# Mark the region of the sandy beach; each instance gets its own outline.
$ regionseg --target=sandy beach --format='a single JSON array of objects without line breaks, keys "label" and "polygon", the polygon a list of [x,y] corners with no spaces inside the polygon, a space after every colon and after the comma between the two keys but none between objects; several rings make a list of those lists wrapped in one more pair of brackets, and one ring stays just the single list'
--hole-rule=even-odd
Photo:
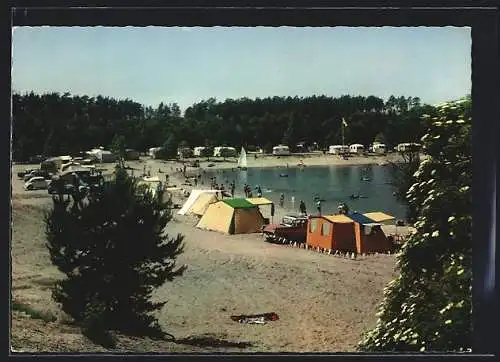
[{"label": "sandy beach", "polygon": [[[297,166],[300,162],[306,166],[331,166],[367,165],[401,161],[401,156],[395,153],[384,155],[374,155],[364,156],[360,155],[352,156],[345,160],[334,154],[312,153],[302,154],[298,155],[294,154],[287,156],[277,156],[247,153],[247,160],[248,168],[265,167],[290,167]],[[201,168],[206,168],[225,169],[237,167],[237,157],[224,159],[211,157],[209,158],[199,158]],[[209,164],[214,166],[208,167]],[[188,161],[193,160],[188,158]]]},{"label": "sandy beach", "polygon": [[[321,352],[354,351],[362,332],[376,323],[375,314],[386,284],[396,276],[394,255],[373,255],[353,259],[328,255],[302,249],[266,243],[260,234],[226,235],[194,228],[197,219],[191,216],[174,215],[166,230],[169,235],[185,234],[185,251],[177,261],[188,266],[184,276],[159,288],[155,294],[155,299],[168,301],[166,307],[157,315],[163,328],[183,342],[176,343],[119,336],[118,351],[149,352]],[[17,350],[34,351],[81,352],[106,351],[89,341],[70,323],[50,297],[50,287],[62,276],[51,264],[45,242],[42,214],[51,206],[51,199],[46,190],[23,191],[23,182],[17,178],[17,171],[31,167],[27,165],[13,165],[12,184],[12,296],[14,300],[30,305],[34,309],[48,312],[57,317],[57,321],[48,323],[30,318],[22,312],[14,311],[12,318],[12,345]],[[378,163],[388,158],[358,157],[341,161],[336,155],[301,156],[248,158],[248,167],[289,167],[302,160],[307,165],[344,165]],[[180,188],[172,193],[174,202],[181,205],[192,188],[179,170],[183,163],[145,159],[128,163],[136,176],[146,167],[153,175],[164,176],[169,175],[170,184]],[[249,325],[236,323],[229,318],[234,314],[251,314],[275,311],[281,319],[264,325]],[[187,172],[192,175],[209,168],[222,169],[236,167],[236,159],[218,163],[211,159],[201,161],[201,169],[187,167]],[[275,221],[290,210],[277,208]],[[113,165],[107,164],[106,168],[112,171]]]}]

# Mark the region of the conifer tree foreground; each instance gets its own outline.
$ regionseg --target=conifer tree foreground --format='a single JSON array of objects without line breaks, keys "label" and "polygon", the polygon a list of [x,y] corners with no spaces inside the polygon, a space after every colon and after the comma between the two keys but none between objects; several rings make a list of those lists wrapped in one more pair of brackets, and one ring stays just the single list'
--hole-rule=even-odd
[{"label": "conifer tree foreground", "polygon": [[166,301],[154,302],[149,299],[155,289],[183,273],[185,267],[176,267],[175,259],[183,251],[183,235],[170,238],[163,231],[172,217],[170,200],[164,203],[161,189],[155,196],[149,192],[141,192],[136,181],[118,166],[114,180],[105,183],[97,198],[82,198],[76,194],[66,200],[63,195],[55,196],[53,208],[46,214],[46,231],[47,243],[52,263],[67,277],[54,285],[53,298],[77,323],[87,328],[97,328],[101,332],[116,330],[131,335],[160,337],[164,335],[153,313],[163,307]]},{"label": "conifer tree foreground", "polygon": [[471,136],[470,99],[459,101],[438,106],[438,117],[432,117],[428,133],[422,137],[422,143],[427,157],[423,160],[414,176],[415,180],[407,194],[407,201],[417,208],[418,218],[414,226],[418,231],[405,242],[398,256],[399,277],[392,281],[385,290],[385,298],[382,302],[376,327],[365,335],[359,347],[363,351],[461,351],[471,348],[472,340],[471,308],[472,255],[472,210],[471,187],[472,179],[470,134]]}]

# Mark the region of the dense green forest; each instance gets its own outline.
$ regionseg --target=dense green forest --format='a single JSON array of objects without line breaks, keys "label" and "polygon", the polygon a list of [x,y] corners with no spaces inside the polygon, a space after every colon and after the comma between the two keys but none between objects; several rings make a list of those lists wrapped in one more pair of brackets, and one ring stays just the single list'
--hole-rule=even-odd
[{"label": "dense green forest", "polygon": [[371,144],[376,138],[392,146],[402,142],[418,141],[425,132],[425,126],[421,120],[421,114],[434,114],[434,107],[421,103],[418,97],[391,96],[387,101],[374,96],[343,96],[335,98],[324,96],[298,97],[280,97],[228,99],[222,102],[212,98],[194,104],[187,108],[183,114],[177,104],[160,104],[155,108],[142,105],[129,99],[121,100],[102,96],[92,97],[53,93],[39,95],[32,92],[24,94],[13,94],[13,160],[22,161],[39,154],[49,156],[64,154],[74,154],[98,146],[110,147],[115,135],[123,136],[127,147],[143,151],[166,143],[183,144],[192,147],[222,145],[235,146],[258,146],[266,148],[281,143],[294,147],[297,142],[318,143],[321,147],[341,143],[341,118],[346,118],[348,125],[345,129],[345,143]]}]

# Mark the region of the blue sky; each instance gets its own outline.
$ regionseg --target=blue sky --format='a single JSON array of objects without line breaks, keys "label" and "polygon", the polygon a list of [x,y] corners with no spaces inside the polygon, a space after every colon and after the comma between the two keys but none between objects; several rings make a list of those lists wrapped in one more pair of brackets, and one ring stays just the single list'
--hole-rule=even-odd
[{"label": "blue sky", "polygon": [[56,92],[94,96],[99,94],[119,98],[129,98],[146,105],[177,102],[183,110],[192,103],[211,97],[219,99],[246,97],[325,95],[335,97],[345,94],[358,95],[374,95],[385,99],[391,95],[419,96],[423,102],[433,104],[461,97],[471,91],[471,44],[470,28],[438,27],[398,28],[385,27],[377,28],[319,28],[267,27],[245,28],[173,28],[151,27],[139,28],[27,27],[13,29],[12,86],[15,91]]}]

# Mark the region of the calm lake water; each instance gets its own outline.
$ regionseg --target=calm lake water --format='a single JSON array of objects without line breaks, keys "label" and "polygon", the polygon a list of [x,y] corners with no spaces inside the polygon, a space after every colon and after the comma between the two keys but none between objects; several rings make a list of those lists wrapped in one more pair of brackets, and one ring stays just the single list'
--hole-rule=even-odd
[{"label": "calm lake water", "polygon": [[[249,184],[253,189],[259,184],[263,192],[263,196],[278,204],[281,192],[285,194],[285,208],[297,210],[300,200],[305,200],[308,212],[313,214],[316,210],[313,198],[316,193],[323,200],[322,209],[322,214],[332,214],[336,212],[339,202],[346,202],[352,211],[364,212],[377,211],[385,212],[401,219],[405,219],[405,208],[394,198],[392,185],[388,184],[390,180],[389,168],[375,165],[364,166],[309,166],[301,169],[296,167],[284,168],[258,168],[241,171],[222,170],[216,171],[208,171],[205,180],[212,176],[216,176],[216,183],[236,181],[236,193],[242,194],[244,183]],[[367,197],[352,200],[349,196],[353,194],[358,194]],[[368,177],[372,181],[363,181],[362,177]],[[286,174],[288,177],[280,177],[280,174]],[[256,197],[256,191],[253,191],[253,196]]]}]

